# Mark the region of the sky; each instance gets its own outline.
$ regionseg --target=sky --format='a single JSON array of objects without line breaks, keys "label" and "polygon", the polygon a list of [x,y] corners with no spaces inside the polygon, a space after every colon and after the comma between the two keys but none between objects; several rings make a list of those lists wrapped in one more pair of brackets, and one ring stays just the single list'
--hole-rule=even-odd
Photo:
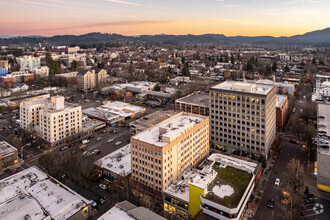
[{"label": "sky", "polygon": [[330,0],[0,0],[0,35],[11,35],[15,36],[30,35],[40,35],[47,36],[69,34],[79,35],[92,32],[113,33],[128,35],[157,34],[223,34],[227,36],[235,36],[239,35],[250,36],[290,36],[330,27]]}]

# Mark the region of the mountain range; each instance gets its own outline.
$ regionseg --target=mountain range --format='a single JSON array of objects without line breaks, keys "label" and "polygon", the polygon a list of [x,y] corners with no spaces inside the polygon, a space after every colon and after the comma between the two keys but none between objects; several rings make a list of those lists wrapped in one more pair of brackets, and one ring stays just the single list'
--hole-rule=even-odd
[{"label": "mountain range", "polygon": [[240,36],[231,36],[229,37],[221,34],[185,35],[169,35],[165,34],[153,35],[126,36],[117,34],[91,33],[80,35],[58,35],[50,37],[37,36],[15,37],[3,36],[5,37],[0,37],[0,45],[4,46],[13,45],[35,45],[41,43],[51,45],[76,45],[91,44],[104,43],[127,42],[136,42],[154,44],[167,44],[178,45],[184,43],[199,43],[222,44],[241,44],[264,45],[281,45],[286,46],[290,45],[305,46],[330,46],[330,28],[309,32],[302,35],[297,35],[289,37],[283,37],[261,36],[254,37]]}]

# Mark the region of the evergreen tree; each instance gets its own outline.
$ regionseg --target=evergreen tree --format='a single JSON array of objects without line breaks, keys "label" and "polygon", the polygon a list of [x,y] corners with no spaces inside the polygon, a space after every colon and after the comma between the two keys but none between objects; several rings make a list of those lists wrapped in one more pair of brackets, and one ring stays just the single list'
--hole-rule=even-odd
[{"label": "evergreen tree", "polygon": [[276,72],[277,68],[277,65],[275,60],[272,66],[272,71],[275,72]]},{"label": "evergreen tree", "polygon": [[76,70],[77,68],[77,64],[76,60],[73,60],[71,63],[71,70]]}]

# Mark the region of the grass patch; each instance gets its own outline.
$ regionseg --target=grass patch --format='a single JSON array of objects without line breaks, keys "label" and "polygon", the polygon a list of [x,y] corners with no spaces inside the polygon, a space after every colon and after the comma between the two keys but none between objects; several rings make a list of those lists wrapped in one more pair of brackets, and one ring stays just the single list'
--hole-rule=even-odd
[{"label": "grass patch", "polygon": [[[232,208],[238,207],[237,206],[241,199],[253,175],[247,172],[233,167],[228,166],[225,168],[215,168],[215,171],[219,172],[216,178],[217,179],[221,182],[221,185],[229,185],[234,188],[235,192],[232,196],[227,196],[222,199],[212,194],[212,198],[216,200],[219,203],[223,205]],[[213,166],[218,167],[219,163],[217,163]],[[215,185],[213,185],[211,190],[210,188],[211,191]]]}]

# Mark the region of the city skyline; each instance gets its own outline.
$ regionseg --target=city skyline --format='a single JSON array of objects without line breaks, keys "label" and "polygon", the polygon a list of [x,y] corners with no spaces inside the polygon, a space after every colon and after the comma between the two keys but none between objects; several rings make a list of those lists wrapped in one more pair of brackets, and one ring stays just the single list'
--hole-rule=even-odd
[{"label": "city skyline", "polygon": [[211,33],[232,36],[242,35],[249,36],[291,36],[329,27],[328,23],[330,16],[327,11],[330,5],[329,1],[319,0],[278,0],[274,1],[264,0],[220,0],[192,1],[184,0],[177,2],[171,0],[164,2],[160,1],[142,0],[97,0],[92,3],[86,0],[72,0],[68,1],[60,0],[16,0],[9,2],[0,2],[0,6],[5,9],[0,17],[0,35],[18,36],[23,35],[37,35],[50,36],[62,34],[73,34],[78,35],[92,32],[115,33],[126,35],[157,34],[202,34]]}]

